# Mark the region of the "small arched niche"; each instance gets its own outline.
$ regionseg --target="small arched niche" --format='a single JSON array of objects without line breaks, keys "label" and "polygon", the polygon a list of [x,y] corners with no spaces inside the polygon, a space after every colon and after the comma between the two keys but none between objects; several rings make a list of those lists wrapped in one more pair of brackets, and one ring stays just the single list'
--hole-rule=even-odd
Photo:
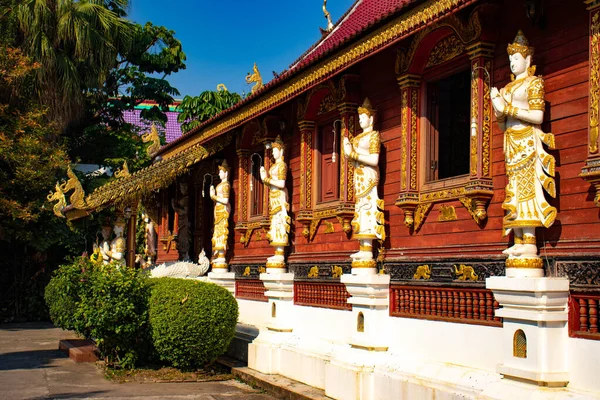
[{"label": "small arched niche", "polygon": [[519,329],[515,332],[513,340],[513,356],[519,358],[527,358],[527,339],[524,331]]},{"label": "small arched niche", "polygon": [[364,316],[362,312],[359,312],[357,318],[357,332],[364,332]]},{"label": "small arched niche", "polygon": [[276,304],[274,303],[272,303],[271,310],[271,314],[272,318],[276,318]]}]

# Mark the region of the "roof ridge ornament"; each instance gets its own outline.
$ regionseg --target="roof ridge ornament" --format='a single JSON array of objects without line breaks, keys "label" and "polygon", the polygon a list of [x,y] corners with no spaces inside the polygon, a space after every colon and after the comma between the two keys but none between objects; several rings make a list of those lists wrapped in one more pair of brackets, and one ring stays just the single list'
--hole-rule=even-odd
[{"label": "roof ridge ornament", "polygon": [[327,20],[327,28],[325,29],[319,28],[321,29],[321,33],[324,34],[332,31],[333,27],[333,25],[330,13],[328,12],[326,8],[327,0],[324,0],[322,8],[324,13],[324,16]]},{"label": "roof ridge ornament", "polygon": [[142,135],[142,139],[143,143],[152,142],[151,144],[147,149],[147,155],[151,158],[159,152],[160,148],[160,139],[158,131],[154,122],[151,127],[150,131]]},{"label": "roof ridge ornament", "polygon": [[248,73],[245,79],[247,83],[251,83],[255,82],[256,84],[252,87],[251,92],[251,94],[253,94],[263,87],[263,83],[262,78],[255,62],[253,68],[253,73]]}]

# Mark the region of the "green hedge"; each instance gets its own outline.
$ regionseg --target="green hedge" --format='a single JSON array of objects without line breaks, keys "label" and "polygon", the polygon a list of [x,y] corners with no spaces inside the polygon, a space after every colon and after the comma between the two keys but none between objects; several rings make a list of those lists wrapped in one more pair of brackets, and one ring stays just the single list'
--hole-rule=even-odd
[{"label": "green hedge", "polygon": [[188,280],[168,278],[152,279],[149,312],[149,318],[153,343],[159,358],[176,367],[187,370],[203,366],[214,361],[217,357],[225,352],[234,336],[238,315],[237,303],[233,296],[225,289],[214,284]]},{"label": "green hedge", "polygon": [[[75,263],[61,266],[55,271],[53,276],[46,287],[44,297],[49,310],[50,318],[56,326],[66,330],[75,330],[76,322],[75,314],[80,300],[80,291],[82,276],[82,271],[84,271],[88,264],[84,259],[79,258]],[[83,336],[87,336],[83,332]]]}]

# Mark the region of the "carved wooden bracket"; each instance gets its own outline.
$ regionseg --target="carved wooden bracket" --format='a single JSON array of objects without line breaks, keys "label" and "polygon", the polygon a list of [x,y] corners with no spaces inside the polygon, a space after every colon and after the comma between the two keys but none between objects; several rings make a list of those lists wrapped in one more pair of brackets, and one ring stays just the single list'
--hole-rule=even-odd
[{"label": "carved wooden bracket", "polygon": [[242,222],[237,224],[234,229],[240,231],[241,235],[240,242],[245,246],[243,247],[248,247],[251,238],[254,231],[258,229],[265,229],[265,225],[268,229],[269,223],[269,219],[256,222],[248,223]]},{"label": "carved wooden bracket", "polygon": [[481,224],[487,217],[487,207],[493,195],[493,188],[491,179],[482,178],[484,179],[474,179],[470,181],[465,188],[464,197],[459,198],[462,204],[466,207],[470,214],[477,224]]},{"label": "carved wooden bracket", "polygon": [[594,203],[600,208],[600,158],[595,159],[589,159],[586,163],[586,165],[582,168],[582,172],[579,176],[594,186],[595,192]]},{"label": "carved wooden bracket", "polygon": [[404,213],[404,223],[408,228],[412,228],[414,223],[414,212],[416,208],[419,204],[419,194],[412,192],[407,192],[399,195],[398,199],[396,200],[395,205],[402,209]]}]

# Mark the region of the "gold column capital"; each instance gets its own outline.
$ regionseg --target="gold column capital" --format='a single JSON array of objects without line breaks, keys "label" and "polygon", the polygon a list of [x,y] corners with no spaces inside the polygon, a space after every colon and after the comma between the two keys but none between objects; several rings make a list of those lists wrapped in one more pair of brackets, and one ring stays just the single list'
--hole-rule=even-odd
[{"label": "gold column capital", "polygon": [[488,42],[480,41],[472,44],[468,46],[466,50],[469,55],[469,58],[472,60],[479,57],[483,57],[492,58],[494,55],[495,44]]},{"label": "gold column capital", "polygon": [[587,9],[591,11],[597,9],[599,6],[600,8],[600,0],[584,0],[584,4],[587,5]]},{"label": "gold column capital", "polygon": [[402,89],[410,87],[418,87],[420,86],[421,78],[419,75],[411,74],[405,74],[397,77],[397,82],[399,86],[400,89]]},{"label": "gold column capital", "polygon": [[305,120],[300,120],[302,121],[298,121],[298,126],[301,131],[306,131],[313,130],[315,125],[315,121]]}]

